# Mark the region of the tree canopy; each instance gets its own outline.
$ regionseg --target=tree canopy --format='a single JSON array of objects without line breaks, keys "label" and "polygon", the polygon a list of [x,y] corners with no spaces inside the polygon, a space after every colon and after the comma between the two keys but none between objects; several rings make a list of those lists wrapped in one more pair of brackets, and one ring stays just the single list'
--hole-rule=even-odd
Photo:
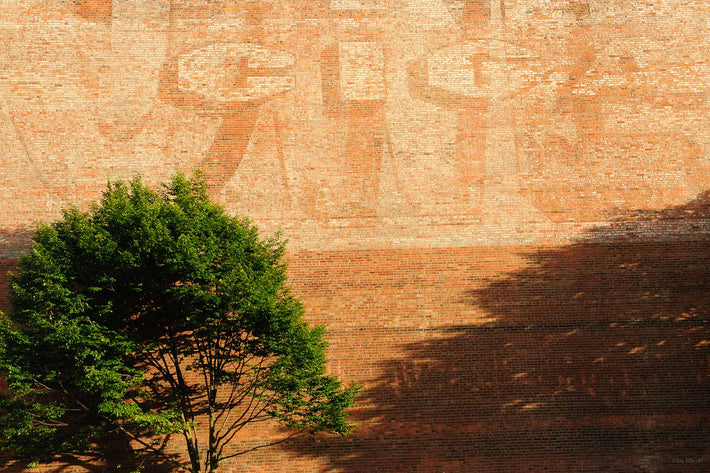
[{"label": "tree canopy", "polygon": [[285,242],[278,236],[263,239],[249,219],[231,216],[208,198],[203,178],[178,175],[156,192],[135,178],[130,183],[110,182],[100,201],[85,211],[70,207],[58,221],[38,227],[31,251],[22,256],[10,283],[11,311],[3,316],[0,331],[0,370],[8,386],[0,396],[0,447],[13,450],[18,457],[47,461],[57,454],[97,452],[97,440],[115,434],[126,436],[141,451],[168,457],[164,449],[169,435],[183,436],[187,454],[171,459],[191,472],[217,471],[220,461],[266,445],[242,444],[238,432],[251,423],[276,419],[294,435],[321,432],[344,434],[352,429],[343,411],[352,405],[357,386],[344,387],[340,380],[326,373],[324,328],[311,328],[302,320],[303,306],[286,288]]}]

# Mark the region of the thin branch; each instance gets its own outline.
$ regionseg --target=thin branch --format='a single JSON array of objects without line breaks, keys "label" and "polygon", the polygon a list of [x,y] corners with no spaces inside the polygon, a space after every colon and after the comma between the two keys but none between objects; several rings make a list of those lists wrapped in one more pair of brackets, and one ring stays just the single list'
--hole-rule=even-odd
[{"label": "thin branch", "polygon": [[213,383],[214,380],[210,358],[210,352],[209,347],[205,348],[199,339],[195,335],[193,330],[192,336],[194,344],[197,346],[198,359],[198,363],[201,369],[207,395],[208,413],[208,446],[205,457],[204,462],[206,469],[212,463],[214,451],[214,415],[216,396]]},{"label": "thin branch", "polygon": [[181,414],[184,421],[190,421],[189,434],[187,429],[182,432],[186,442],[193,469],[199,469],[199,445],[197,439],[197,433],[194,424],[194,411],[192,402],[187,391],[187,384],[181,370],[179,356],[172,331],[170,326],[167,331],[170,352],[177,379],[178,387],[178,394],[181,406]]},{"label": "thin branch", "polygon": [[[244,399],[248,396],[250,392],[254,389],[254,393],[252,395],[249,406],[247,406],[247,411],[251,406],[251,402],[253,402],[254,396],[258,382],[258,377],[261,364],[265,360],[261,359],[260,366],[256,368],[256,373],[251,384],[243,392],[239,399],[235,401],[231,395],[229,401],[233,407],[228,407],[228,413],[217,432],[220,435],[229,420],[235,407],[241,404]],[[240,380],[245,372],[243,370],[239,375]],[[241,383],[233,383],[233,390],[238,385]],[[230,428],[226,431],[229,432]],[[240,419],[244,416],[242,415]]]},{"label": "thin branch", "polygon": [[55,391],[53,388],[51,388],[48,386],[39,381],[35,378],[31,378],[34,383],[45,390],[50,392]]},{"label": "thin branch", "polygon": [[170,385],[173,390],[177,393],[178,389],[177,381],[170,370],[168,363],[164,355],[164,349],[158,347],[157,351],[160,356],[160,360],[148,351],[143,352],[148,358],[147,363],[155,368]]},{"label": "thin branch", "polygon": [[215,420],[218,421],[223,415],[227,414],[227,417],[223,423],[220,429],[224,427],[233,408],[234,397],[237,391],[237,388],[240,386],[242,377],[244,373],[244,369],[245,363],[241,359],[239,363],[233,372],[235,378],[232,380],[230,393],[227,399],[223,404],[226,407],[220,411],[217,415]]},{"label": "thin branch", "polygon": [[[257,401],[257,405],[251,408],[251,401],[249,407],[243,412],[239,419],[234,422],[220,439],[223,444],[228,444],[244,426],[251,422],[265,411],[268,406],[272,405],[272,402],[276,396],[275,392],[269,400],[265,402],[263,406],[259,406],[259,401]],[[251,414],[244,420],[244,416],[251,410]]]},{"label": "thin branch", "polygon": [[298,431],[280,440],[270,443],[262,445],[257,446],[237,453],[226,456],[220,457],[220,460],[224,460],[245,454],[263,448],[280,444],[289,440],[293,438],[297,438],[305,435],[309,432]]},{"label": "thin branch", "polygon": [[55,421],[57,422],[51,422],[41,421],[36,419],[32,419],[33,424],[38,424],[43,426],[52,427],[67,427],[71,425],[71,424],[63,422]]},{"label": "thin branch", "polygon": [[[118,425],[119,430],[120,430],[127,435],[133,440],[139,443],[146,449],[160,456],[168,461],[172,463],[176,466],[183,469],[189,469],[186,464],[183,463],[166,454],[162,450],[157,448],[142,440],[142,439],[120,425]],[[163,443],[162,449],[164,447],[167,441],[167,437]]]},{"label": "thin branch", "polygon": [[64,393],[68,396],[77,404],[84,410],[88,412],[92,412],[92,410],[85,404],[75,396],[68,391],[61,381],[62,380],[58,380],[58,384]]},{"label": "thin branch", "polygon": [[[259,409],[259,405],[257,404],[252,411],[252,415],[247,420],[243,421],[238,425],[238,429],[249,423],[259,416],[269,407],[273,405],[273,402],[276,397],[275,392],[268,401],[266,401]],[[257,410],[258,407],[258,411]]]},{"label": "thin branch", "polygon": [[251,396],[249,400],[249,403],[236,421],[222,434],[224,427],[231,417],[232,408],[227,416],[226,416],[222,425],[218,431],[218,441],[220,442],[229,435],[237,424],[240,422],[251,408],[256,398],[256,390],[258,387],[258,372],[256,377],[253,379],[251,385],[247,388],[239,399],[234,405],[238,406],[249,394],[251,391]]},{"label": "thin branch", "polygon": [[[272,405],[276,394],[274,393],[269,400],[259,407],[259,403],[251,409],[251,413],[246,419],[242,420],[249,410],[248,408],[238,420],[234,422],[227,432],[222,438],[225,444],[229,443],[243,427],[252,422],[262,414],[268,407]],[[266,416],[266,418],[271,418],[270,416]]]}]

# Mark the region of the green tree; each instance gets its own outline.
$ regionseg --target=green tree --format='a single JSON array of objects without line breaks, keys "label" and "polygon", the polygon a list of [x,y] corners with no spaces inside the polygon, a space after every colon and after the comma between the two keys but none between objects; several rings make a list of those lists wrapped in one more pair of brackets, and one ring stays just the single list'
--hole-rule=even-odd
[{"label": "green tree", "polygon": [[240,430],[253,423],[276,419],[291,433],[278,441],[302,434],[321,432],[345,434],[352,429],[343,411],[352,404],[357,386],[344,387],[338,379],[325,373],[323,327],[310,328],[302,319],[303,307],[285,286],[284,243],[278,236],[264,240],[249,220],[230,216],[218,205],[209,201],[203,178],[178,175],[160,191],[150,190],[137,177],[129,183],[110,183],[100,202],[84,212],[72,207],[58,221],[38,228],[31,251],[20,258],[17,274],[10,277],[11,310],[0,326],[0,369],[8,385],[0,400],[0,447],[11,449],[19,457],[45,461],[60,453],[86,453],[97,450],[98,440],[116,434],[127,436],[141,451],[169,457],[164,448],[170,434],[183,436],[187,454],[171,460],[192,472],[216,472],[222,460],[278,442],[260,444],[238,441]]}]

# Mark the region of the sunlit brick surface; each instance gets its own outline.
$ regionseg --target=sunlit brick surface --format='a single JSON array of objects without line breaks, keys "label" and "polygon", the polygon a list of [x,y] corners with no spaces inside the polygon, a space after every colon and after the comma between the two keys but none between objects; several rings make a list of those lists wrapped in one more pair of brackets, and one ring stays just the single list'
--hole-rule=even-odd
[{"label": "sunlit brick surface", "polygon": [[[142,174],[149,183],[164,181],[175,171],[205,170],[211,195],[231,212],[249,214],[267,234],[279,228],[288,236],[292,286],[307,306],[309,321],[329,325],[331,371],[365,385],[353,417],[361,426],[354,438],[307,440],[241,457],[224,468],[231,472],[473,472],[706,471],[709,463],[708,319],[710,268],[707,190],[710,186],[710,2],[699,0],[0,0],[0,247],[3,268],[11,268],[37,220],[55,219],[68,204],[83,206],[97,198],[108,180]],[[78,472],[105,467],[75,465]]]},{"label": "sunlit brick surface", "polygon": [[496,0],[268,1],[128,0],[24,1],[4,2],[0,11],[1,96],[0,138],[4,152],[0,176],[4,197],[0,213],[4,226],[15,229],[57,215],[62,206],[94,200],[107,180],[140,173],[158,182],[177,170],[205,169],[213,195],[234,212],[248,212],[265,230],[284,228],[297,248],[433,247],[558,242],[578,234],[585,223],[602,221],[625,209],[660,209],[685,202],[704,190],[710,173],[708,128],[710,77],[707,48],[709,8],[704,0],[605,1],[583,0]]}]

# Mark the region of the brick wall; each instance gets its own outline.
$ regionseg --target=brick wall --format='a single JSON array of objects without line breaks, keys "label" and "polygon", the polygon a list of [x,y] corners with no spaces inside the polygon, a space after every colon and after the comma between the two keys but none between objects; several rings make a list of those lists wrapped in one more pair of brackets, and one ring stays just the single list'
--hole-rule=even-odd
[{"label": "brick wall", "polygon": [[[710,179],[710,58],[707,51],[710,8],[704,0],[258,0],[17,0],[0,6],[0,96],[0,246],[3,274],[27,245],[34,221],[57,218],[62,207],[86,204],[99,196],[107,180],[142,174],[148,182],[163,182],[172,172],[204,168],[212,196],[232,212],[248,213],[267,234],[281,227],[289,237],[290,281],[307,308],[309,321],[328,325],[330,371],[365,386],[352,415],[360,427],[352,438],[303,440],[238,458],[225,471],[451,472],[542,471],[704,471],[708,461],[708,280],[708,183]],[[66,471],[103,471],[107,465],[77,462]]]}]

